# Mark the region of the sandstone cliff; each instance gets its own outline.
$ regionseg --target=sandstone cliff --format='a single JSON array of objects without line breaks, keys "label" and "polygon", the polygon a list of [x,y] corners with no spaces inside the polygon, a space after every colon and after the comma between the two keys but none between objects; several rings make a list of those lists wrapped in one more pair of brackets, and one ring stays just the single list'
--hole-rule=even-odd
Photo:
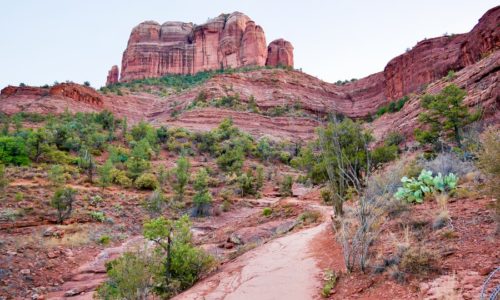
[{"label": "sandstone cliff", "polygon": [[106,82],[106,86],[112,85],[113,84],[118,83],[119,79],[119,71],[118,66],[115,65],[109,70]]},{"label": "sandstone cliff", "polygon": [[[122,63],[121,82],[150,77],[158,77],[168,74],[193,74],[201,71],[225,68],[237,68],[245,66],[265,66],[268,55],[264,30],[247,16],[239,12],[235,12],[231,14],[222,14],[204,24],[196,26],[191,23],[175,22],[166,22],[162,25],[153,21],[147,21],[140,24],[133,29],[123,56]],[[280,64],[293,67],[293,48],[289,42],[281,40],[281,44],[271,44],[269,49],[273,49],[271,65]]]},{"label": "sandstone cliff", "polygon": [[391,60],[384,69],[385,87],[385,96],[389,99],[396,99],[413,92],[420,90],[427,84],[444,76],[450,71],[456,71],[461,69],[478,61],[483,57],[500,48],[500,32],[499,28],[500,20],[500,6],[491,9],[484,14],[477,24],[469,33],[452,35],[429,39],[420,42],[409,51]]}]

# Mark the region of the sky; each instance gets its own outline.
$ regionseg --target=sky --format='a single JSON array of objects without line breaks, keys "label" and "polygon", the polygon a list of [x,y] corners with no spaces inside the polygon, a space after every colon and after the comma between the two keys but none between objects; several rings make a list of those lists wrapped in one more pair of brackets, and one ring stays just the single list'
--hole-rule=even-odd
[{"label": "sky", "polygon": [[468,32],[488,9],[500,4],[498,0],[416,0],[412,1],[392,0],[301,0],[211,0],[165,0],[161,1],[89,0],[84,1],[70,0],[18,0],[0,2],[0,88],[10,84],[44,85],[68,80],[79,83],[89,81],[94,88],[104,85],[108,71],[112,65],[121,65],[121,58],[126,46],[131,29],[144,20],[167,21],[182,21],[200,24],[222,13],[237,11],[245,13],[264,29],[268,43],[277,38],[285,38],[294,44],[295,68],[300,68],[307,73],[329,82],[353,78],[360,78],[382,70],[390,59],[402,53],[422,39],[439,36],[445,33],[459,33]]}]

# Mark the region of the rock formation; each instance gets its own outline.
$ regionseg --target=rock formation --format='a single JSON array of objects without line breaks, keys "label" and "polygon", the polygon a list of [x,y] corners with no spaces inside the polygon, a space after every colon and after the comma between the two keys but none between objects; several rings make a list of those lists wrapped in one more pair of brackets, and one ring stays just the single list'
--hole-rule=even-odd
[{"label": "rock formation", "polygon": [[264,30],[247,16],[239,12],[235,12],[231,14],[222,14],[204,24],[196,26],[191,23],[175,22],[166,22],[162,25],[153,21],[146,21],[136,26],[132,31],[122,59],[122,68],[120,81],[127,81],[150,77],[158,77],[168,74],[193,74],[201,71],[225,68],[236,68],[246,66],[265,66],[269,51],[272,53],[271,65],[280,65],[293,66],[293,48],[290,43],[283,40],[278,40],[270,44],[267,50]]},{"label": "rock formation", "polygon": [[269,44],[268,49],[266,65],[271,66],[294,66],[293,55],[293,47],[291,43],[283,39],[277,39]]},{"label": "rock formation", "polygon": [[409,51],[391,60],[384,69],[385,85],[385,96],[390,100],[396,99],[413,92],[419,91],[425,85],[446,75],[450,71],[457,71],[480,60],[484,56],[496,50],[500,47],[500,32],[498,27],[500,23],[500,6],[491,9],[483,15],[479,22],[469,33],[452,35],[429,39],[420,42]]},{"label": "rock formation", "polygon": [[117,83],[118,83],[119,79],[119,71],[118,66],[115,65],[109,70],[107,78],[106,85],[107,86]]}]

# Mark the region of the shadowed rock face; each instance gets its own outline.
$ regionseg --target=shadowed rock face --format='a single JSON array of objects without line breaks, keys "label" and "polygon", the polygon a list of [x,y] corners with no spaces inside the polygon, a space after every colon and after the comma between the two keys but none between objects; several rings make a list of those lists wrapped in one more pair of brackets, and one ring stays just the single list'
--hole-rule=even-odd
[{"label": "shadowed rock face", "polygon": [[[153,21],[147,21],[140,24],[133,29],[129,39],[127,48],[123,53],[121,81],[127,81],[150,77],[158,77],[168,74],[193,74],[201,71],[225,68],[236,68],[246,66],[265,66],[267,57],[267,48],[264,30],[247,16],[239,12],[235,12],[229,15],[223,14],[197,27],[191,23],[175,22],[166,22],[162,25]],[[293,66],[293,48],[287,41],[287,57],[283,56],[281,61]]]}]

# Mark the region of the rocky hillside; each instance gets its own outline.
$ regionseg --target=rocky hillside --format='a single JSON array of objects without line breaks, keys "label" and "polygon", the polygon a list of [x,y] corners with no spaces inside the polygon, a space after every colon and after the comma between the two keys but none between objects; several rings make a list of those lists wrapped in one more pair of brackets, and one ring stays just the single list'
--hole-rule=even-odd
[{"label": "rocky hillside", "polygon": [[[418,97],[424,93],[436,93],[448,83],[454,83],[467,90],[468,95],[465,102],[472,106],[481,105],[489,118],[496,120],[499,97],[498,89],[500,40],[497,27],[500,22],[500,6],[489,10],[469,33],[447,36],[421,41],[412,49],[390,61],[384,71],[341,85],[327,83],[302,72],[280,68],[256,68],[249,70],[213,73],[208,79],[181,89],[172,86],[136,81],[115,84],[110,87],[114,93],[97,93],[90,88],[72,84],[60,85],[75,91],[60,93],[58,85],[51,88],[19,87],[7,87],[3,89],[0,98],[0,110],[9,114],[21,111],[45,113],[59,113],[65,110],[74,111],[99,111],[106,108],[119,116],[126,116],[133,122],[145,119],[157,125],[168,124],[206,131],[216,126],[224,118],[231,115],[238,126],[257,135],[269,135],[281,138],[307,138],[313,135],[314,129],[326,115],[333,113],[346,115],[352,118],[371,119],[381,107],[406,95],[409,100],[399,112],[385,115],[368,125],[374,129],[377,137],[381,138],[390,130],[398,130],[405,133],[412,133],[419,107]],[[293,60],[293,48],[289,42],[279,40],[271,43],[267,54],[262,46],[257,47],[254,39],[262,29],[242,13],[234,13],[228,16],[222,15],[203,25],[197,26],[168,22],[162,25],[146,22],[134,28],[124,55],[121,79],[125,81],[149,76],[156,77],[169,72],[190,72],[207,68],[216,68],[222,63],[232,67],[245,66],[248,61],[264,65],[266,58],[269,65],[291,64]],[[187,41],[183,47],[196,47],[199,36],[209,37],[209,33],[218,38],[213,46],[217,60],[206,65],[196,65],[198,61],[209,62],[203,59],[199,60],[194,55],[193,60],[180,59],[184,52],[178,50],[179,59],[161,60],[166,63],[159,69],[151,69],[152,65],[158,66],[159,53],[174,53],[162,49],[173,49],[175,42]],[[213,99],[222,99],[226,97],[233,98],[244,106],[218,108],[210,107]],[[115,83],[118,79],[118,68],[114,67],[109,73],[108,80]],[[239,38],[228,36],[229,32],[238,35],[243,43],[228,42]],[[257,48],[261,50],[258,54],[248,50]],[[179,62],[188,63],[189,67],[181,66]],[[248,42],[253,45],[244,52]],[[258,109],[248,109],[249,103]],[[265,39],[262,33],[262,41],[256,44],[262,44]]]}]

